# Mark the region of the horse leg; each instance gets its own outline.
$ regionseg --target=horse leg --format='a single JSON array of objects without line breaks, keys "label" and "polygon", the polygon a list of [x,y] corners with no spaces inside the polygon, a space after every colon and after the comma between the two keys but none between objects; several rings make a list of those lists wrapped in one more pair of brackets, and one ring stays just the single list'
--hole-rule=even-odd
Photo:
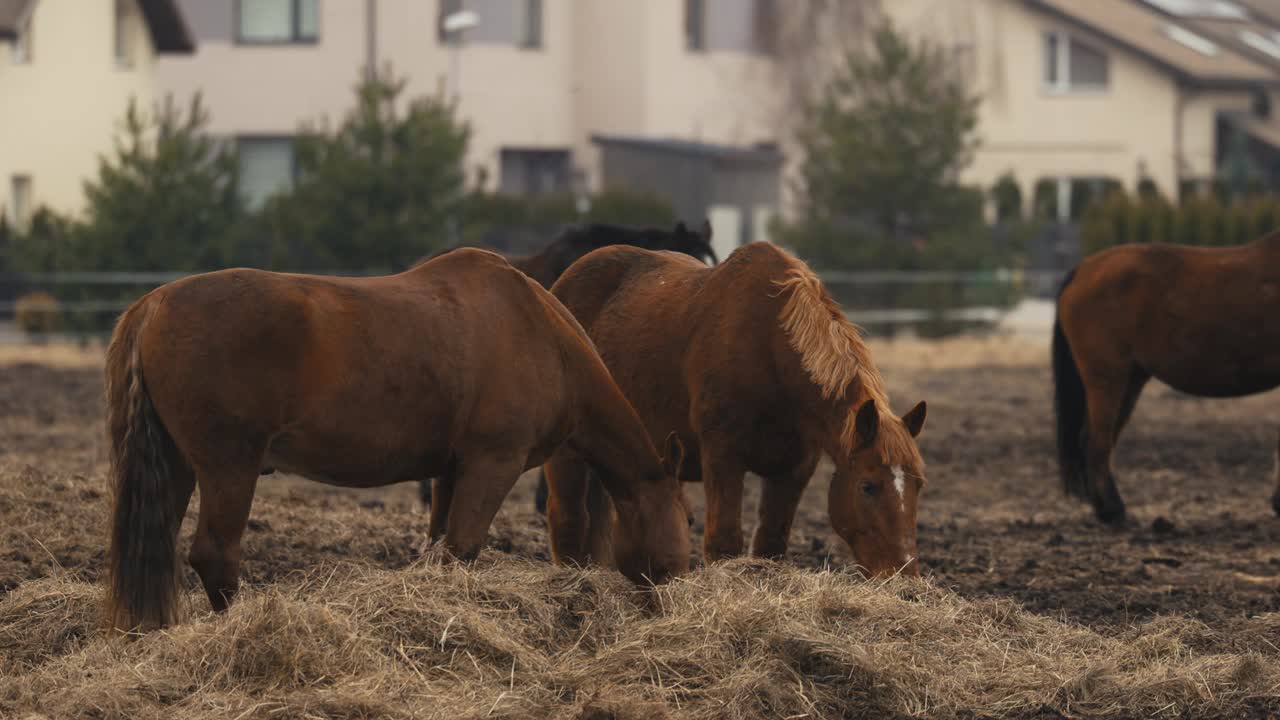
[{"label": "horse leg", "polygon": [[797,507],[814,470],[814,463],[809,463],[793,472],[764,478],[758,510],[758,523],[752,540],[751,553],[755,556],[779,559],[785,558],[792,526]]},{"label": "horse leg", "polygon": [[[451,469],[441,476],[430,480],[430,494],[432,502],[430,506],[429,531],[428,535],[431,542],[436,543],[446,533],[448,514],[456,481],[456,475]],[[425,487],[428,481],[423,481]]]},{"label": "horse leg", "polygon": [[419,481],[418,491],[419,499],[426,508],[432,507],[434,488],[434,479],[423,479]]},{"label": "horse leg", "polygon": [[1087,434],[1086,465],[1090,486],[1090,494],[1097,518],[1104,523],[1118,526],[1124,522],[1126,514],[1124,503],[1120,496],[1112,473],[1111,458],[1118,432],[1119,423],[1128,393],[1125,383],[1086,383],[1089,422]]},{"label": "horse leg", "polygon": [[1113,444],[1118,443],[1119,437],[1130,418],[1141,393],[1151,376],[1144,370],[1135,366],[1132,370],[1118,413],[1114,431]]},{"label": "horse leg", "polygon": [[584,459],[567,451],[556,452],[544,467],[548,487],[546,510],[549,541],[553,562],[560,564],[570,563],[584,565],[589,561],[588,533],[591,522],[588,500],[588,466]]},{"label": "horse leg", "polygon": [[525,454],[514,453],[507,456],[472,455],[459,457],[459,466],[450,501],[444,538],[445,546],[454,557],[467,563],[477,557],[484,543],[493,520],[503,501],[523,471]]},{"label": "horse leg", "polygon": [[744,469],[740,464],[730,459],[729,454],[714,449],[712,444],[704,441],[702,448],[702,475],[706,499],[706,510],[703,548],[704,562],[709,563],[725,558],[741,555],[744,546],[741,522]]},{"label": "horse leg", "polygon": [[538,513],[545,516],[547,512],[548,494],[548,485],[544,469],[539,469],[538,474],[538,480],[535,493],[535,508]]},{"label": "horse leg", "polygon": [[198,469],[196,475],[200,491],[200,504],[197,528],[188,560],[200,577],[213,609],[220,612],[227,609],[238,589],[241,554],[241,540],[249,515],[258,476],[256,464],[247,470],[221,471],[216,472]]},{"label": "horse leg", "polygon": [[1272,497],[1272,505],[1275,513],[1280,517],[1280,433],[1278,433],[1277,442],[1274,455],[1274,464],[1275,490]]}]

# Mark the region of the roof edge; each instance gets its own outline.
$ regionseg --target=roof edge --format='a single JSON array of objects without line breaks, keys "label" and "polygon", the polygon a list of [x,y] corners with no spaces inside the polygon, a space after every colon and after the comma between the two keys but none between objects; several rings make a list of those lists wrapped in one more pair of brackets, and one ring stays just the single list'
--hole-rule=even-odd
[{"label": "roof edge", "polygon": [[1022,0],[1025,4],[1040,12],[1098,35],[1115,45],[1146,60],[1176,78],[1181,84],[1202,87],[1227,88],[1280,87],[1280,75],[1270,79],[1245,78],[1226,76],[1202,76],[1191,73],[1115,35],[1104,28],[1069,14],[1054,6],[1038,0]]}]

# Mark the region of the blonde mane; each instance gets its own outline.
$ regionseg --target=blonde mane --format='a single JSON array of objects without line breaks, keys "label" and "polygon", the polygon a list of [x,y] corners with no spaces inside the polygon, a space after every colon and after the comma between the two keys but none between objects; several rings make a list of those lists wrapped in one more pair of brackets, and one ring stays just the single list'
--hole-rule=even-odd
[{"label": "blonde mane", "polygon": [[871,358],[870,350],[862,339],[860,328],[848,319],[841,308],[831,297],[816,274],[800,260],[785,255],[791,266],[784,278],[775,282],[781,294],[789,295],[779,315],[780,325],[787,335],[790,347],[799,355],[804,368],[825,399],[836,401],[843,397],[852,383],[858,382],[858,392],[852,399],[840,437],[841,448],[851,452],[857,443],[856,411],[867,398],[874,401],[881,417],[876,443],[887,461],[922,466],[923,462],[915,442],[890,406],[883,379]]}]

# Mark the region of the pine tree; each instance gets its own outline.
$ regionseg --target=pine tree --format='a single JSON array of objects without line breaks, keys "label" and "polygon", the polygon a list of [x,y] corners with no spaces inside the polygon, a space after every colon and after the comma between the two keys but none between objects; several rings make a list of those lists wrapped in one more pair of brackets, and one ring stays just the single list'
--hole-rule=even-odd
[{"label": "pine tree", "polygon": [[235,226],[244,219],[244,209],[236,189],[237,168],[234,154],[205,131],[209,116],[197,93],[183,113],[169,96],[147,117],[131,100],[113,154],[100,160],[97,175],[84,183],[87,205],[84,221],[75,228],[77,255],[65,258],[60,269],[109,270],[206,270],[235,262],[228,240]]},{"label": "pine tree", "polygon": [[911,42],[888,24],[875,32],[869,53],[850,53],[820,100],[808,108],[799,141],[804,156],[800,176],[801,222],[784,231],[783,238],[820,264],[866,267],[912,267],[928,262],[926,255],[935,248],[949,257],[956,256],[956,243],[970,243],[975,253],[990,245],[983,226],[981,197],[959,183],[959,173],[970,163],[975,150],[978,98],[970,94],[940,47]]},{"label": "pine tree", "polygon": [[400,102],[405,83],[385,71],[363,80],[356,88],[356,106],[332,132],[317,126],[308,127],[296,140],[298,180],[293,192],[271,199],[263,210],[263,222],[271,242],[269,264],[294,269],[396,271],[432,250],[449,244],[448,222],[456,217],[464,189],[464,161],[470,130],[456,120],[453,107],[432,97]]}]

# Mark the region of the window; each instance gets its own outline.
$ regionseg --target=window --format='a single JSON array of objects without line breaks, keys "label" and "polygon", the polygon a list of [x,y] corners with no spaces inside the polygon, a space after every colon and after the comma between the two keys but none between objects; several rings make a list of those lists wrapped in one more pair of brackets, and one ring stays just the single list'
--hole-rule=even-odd
[{"label": "window", "polygon": [[685,0],[685,34],[687,50],[700,52],[706,50],[706,34],[705,30],[706,12],[705,0]]},{"label": "window", "polygon": [[572,174],[569,150],[519,149],[503,148],[500,154],[500,189],[503,193],[529,196],[566,192],[572,189]]},{"label": "window", "polygon": [[30,221],[32,197],[32,181],[30,176],[24,175],[15,175],[11,178],[9,214],[15,228],[25,229]]},{"label": "window", "polygon": [[131,0],[115,0],[114,23],[114,57],[116,65],[121,68],[129,68],[133,66],[132,47],[133,49]]},{"label": "window", "polygon": [[237,40],[242,43],[257,44],[292,44],[313,43],[318,40],[319,0],[237,0]]},{"label": "window", "polygon": [[1236,3],[1229,0],[1144,0],[1147,4],[1151,5],[1166,13],[1182,17],[1196,17],[1227,20],[1245,21],[1249,19],[1249,14],[1245,9]]},{"label": "window", "polygon": [[1218,52],[1218,48],[1215,43],[1204,37],[1173,24],[1167,24],[1164,29],[1166,36],[1182,45],[1207,56],[1215,56]]},{"label": "window", "polygon": [[1067,34],[1052,32],[1044,35],[1044,84],[1051,91],[1061,93],[1098,91],[1105,90],[1109,83],[1109,64],[1107,56],[1099,50]]},{"label": "window", "polygon": [[251,209],[258,209],[268,198],[291,187],[296,175],[296,164],[292,139],[285,137],[270,138],[259,137],[255,138],[238,138],[237,149],[239,161],[239,192]]},{"label": "window", "polygon": [[1118,180],[1105,177],[1054,177],[1040,179],[1036,184],[1034,194],[1035,210],[1037,217],[1065,222],[1079,221],[1093,202],[1103,200],[1122,186]]},{"label": "window", "polygon": [[523,16],[521,25],[522,31],[520,42],[521,47],[535,49],[542,47],[543,4],[541,0],[522,0]]},{"label": "window", "polygon": [[753,49],[757,52],[763,54],[772,54],[776,52],[778,28],[778,0],[754,0],[752,33],[753,37]]},{"label": "window", "polygon": [[1274,33],[1269,37],[1252,30],[1240,30],[1239,35],[1243,42],[1258,51],[1268,55],[1274,59],[1280,60],[1280,34]]},{"label": "window", "polygon": [[16,29],[16,33],[11,46],[11,63],[16,64],[27,64],[31,62],[33,56],[32,17],[33,13],[28,12],[27,16]]}]

